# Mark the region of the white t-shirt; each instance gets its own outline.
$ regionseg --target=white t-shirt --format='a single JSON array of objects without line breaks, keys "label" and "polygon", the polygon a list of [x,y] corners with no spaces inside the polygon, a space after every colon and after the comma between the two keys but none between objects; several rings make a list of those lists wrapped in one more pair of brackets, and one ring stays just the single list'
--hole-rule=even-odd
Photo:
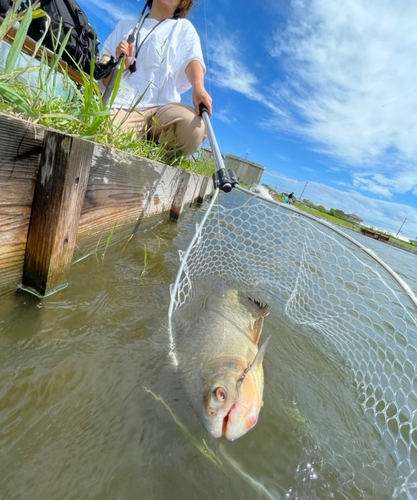
[{"label": "white t-shirt", "polygon": [[[180,95],[192,87],[185,73],[185,69],[191,61],[198,60],[205,68],[199,36],[194,27],[187,19],[180,19],[167,19],[158,25],[148,36],[140,49],[136,63],[136,72],[132,73],[128,70],[124,72],[118,94],[112,107],[130,108],[142,95],[140,102],[137,107],[142,108],[180,102]],[[102,54],[106,54],[116,56],[116,48],[122,40],[126,40],[135,28],[137,20],[127,20],[119,22],[104,44]],[[141,42],[152,29],[158,24],[158,20],[146,18],[138,34],[134,54]]]}]

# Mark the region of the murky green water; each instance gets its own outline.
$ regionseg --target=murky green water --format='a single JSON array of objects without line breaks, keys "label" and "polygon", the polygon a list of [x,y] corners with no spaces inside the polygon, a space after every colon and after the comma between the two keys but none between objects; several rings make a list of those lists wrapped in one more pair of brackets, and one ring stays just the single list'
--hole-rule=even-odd
[{"label": "murky green water", "polygon": [[[167,313],[169,302],[169,284],[175,280],[178,266],[177,248],[186,249],[202,209],[187,213],[179,224],[167,222],[108,249],[104,260],[93,256],[72,266],[69,287],[43,301],[21,291],[0,297],[0,498],[9,500],[130,499],[184,499],[375,498],[391,498],[394,467],[375,434],[358,407],[354,390],[344,363],[314,332],[290,324],[282,312],[280,304],[270,304],[272,312],[265,323],[263,336],[273,335],[264,361],[265,377],[264,405],[256,428],[234,442],[211,439],[196,419],[177,380],[168,352]],[[194,442],[160,401],[144,388],[162,398],[195,438]],[[216,463],[204,449],[204,443],[215,452]],[[367,465],[376,462],[380,465],[370,470]]]}]

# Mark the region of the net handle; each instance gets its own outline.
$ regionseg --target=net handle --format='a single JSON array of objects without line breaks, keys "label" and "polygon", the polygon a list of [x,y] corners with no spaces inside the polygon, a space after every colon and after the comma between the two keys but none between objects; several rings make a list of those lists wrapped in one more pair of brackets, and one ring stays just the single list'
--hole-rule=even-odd
[{"label": "net handle", "polygon": [[225,168],[222,155],[217,142],[209,116],[207,107],[202,102],[199,106],[200,113],[205,124],[211,148],[218,170],[213,176],[214,186],[217,190],[217,187],[225,192],[230,192],[238,183],[237,178],[233,171]]}]

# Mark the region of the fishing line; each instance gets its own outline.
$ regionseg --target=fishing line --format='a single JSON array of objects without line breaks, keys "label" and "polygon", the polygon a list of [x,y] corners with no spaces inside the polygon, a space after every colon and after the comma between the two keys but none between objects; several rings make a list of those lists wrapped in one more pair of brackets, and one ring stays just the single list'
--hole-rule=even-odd
[{"label": "fishing line", "polygon": [[[210,73],[210,61],[208,51],[208,36],[207,21],[206,2],[207,1],[203,0],[204,15],[205,33],[205,52],[206,52],[205,56],[207,72],[208,76]],[[211,96],[211,82],[210,78],[208,78],[208,83],[209,93]]]}]

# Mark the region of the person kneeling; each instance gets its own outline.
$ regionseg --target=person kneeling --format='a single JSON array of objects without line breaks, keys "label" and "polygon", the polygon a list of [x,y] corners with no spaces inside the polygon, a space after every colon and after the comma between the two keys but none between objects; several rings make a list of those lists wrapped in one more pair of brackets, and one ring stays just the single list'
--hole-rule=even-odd
[{"label": "person kneeling", "polygon": [[[205,66],[199,37],[193,25],[185,18],[193,6],[194,0],[148,0],[138,22],[131,20],[120,21],[103,45],[102,56],[113,56],[117,60],[126,54],[120,87],[112,105],[112,112],[115,124],[125,129],[135,129],[140,136],[154,141],[164,146],[169,154],[189,155],[195,152],[203,141],[206,133],[204,123],[200,115],[199,105],[204,103],[210,116],[212,112],[212,100],[205,88],[204,81]],[[193,88],[193,107],[181,103],[181,94]],[[109,83],[111,74],[100,81],[103,90]],[[133,44],[126,40],[134,35]],[[147,8],[149,13],[144,15]]]}]

